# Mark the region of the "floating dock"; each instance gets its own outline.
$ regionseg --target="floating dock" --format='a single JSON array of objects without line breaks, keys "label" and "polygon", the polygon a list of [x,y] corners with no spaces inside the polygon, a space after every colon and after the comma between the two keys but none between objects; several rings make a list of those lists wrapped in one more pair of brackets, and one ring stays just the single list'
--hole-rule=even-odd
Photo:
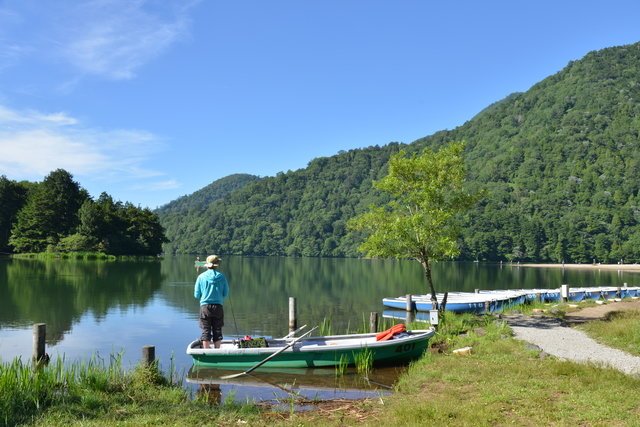
[{"label": "floating dock", "polygon": [[[609,286],[595,287],[571,287],[563,284],[560,288],[550,289],[489,290],[478,290],[474,292],[451,292],[447,294],[446,310],[458,313],[471,313],[482,314],[499,312],[507,308],[534,301],[545,302],[557,302],[561,301],[578,302],[585,300],[608,300],[640,297],[640,287],[636,286],[613,287]],[[382,300],[384,307],[395,310],[414,310],[418,312],[429,312],[432,308],[431,294],[423,295],[411,295],[396,297],[389,297]],[[444,299],[444,294],[436,294],[437,303],[442,303]]]}]

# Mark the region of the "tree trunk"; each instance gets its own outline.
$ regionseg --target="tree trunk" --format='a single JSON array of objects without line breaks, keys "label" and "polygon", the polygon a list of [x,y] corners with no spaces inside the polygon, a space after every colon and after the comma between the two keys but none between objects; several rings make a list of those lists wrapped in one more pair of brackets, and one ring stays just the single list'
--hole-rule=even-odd
[{"label": "tree trunk", "polygon": [[445,292],[441,303],[440,306],[439,311],[440,317],[443,317],[443,315],[446,309],[447,300],[448,296],[448,292]]},{"label": "tree trunk", "polygon": [[428,259],[422,259],[421,262],[429,288],[431,296],[432,309],[437,310],[438,308],[438,304],[435,290],[432,279],[431,270],[431,266]]}]

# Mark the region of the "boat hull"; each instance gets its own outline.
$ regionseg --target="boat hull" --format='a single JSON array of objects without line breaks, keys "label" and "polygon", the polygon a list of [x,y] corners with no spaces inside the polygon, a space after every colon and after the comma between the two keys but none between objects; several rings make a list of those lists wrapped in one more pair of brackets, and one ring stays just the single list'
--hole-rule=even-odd
[{"label": "boat hull", "polygon": [[[447,311],[458,313],[472,313],[481,314],[496,311],[497,305],[497,301],[489,297],[483,297],[482,295],[472,294],[473,297],[456,298],[456,296],[450,296],[445,307]],[[415,296],[413,300],[413,305],[418,312],[429,312],[432,308],[432,302],[428,296]],[[383,306],[393,309],[400,310],[406,309],[406,297],[398,297],[396,298],[383,298]],[[442,303],[442,297],[439,296],[438,301]]]},{"label": "boat hull", "polygon": [[[343,365],[354,365],[359,357],[368,351],[374,365],[389,365],[404,364],[421,357],[428,345],[428,341],[435,333],[431,330],[414,331],[401,338],[397,338],[386,341],[375,341],[375,334],[363,334],[347,336],[352,338],[350,342],[341,342],[341,336],[315,337],[300,341],[290,348],[282,352],[264,364],[264,367],[310,368],[323,367],[333,367]],[[257,364],[270,355],[282,348],[282,341],[278,347],[275,339],[269,343],[274,347],[241,349],[235,347],[230,343],[220,349],[204,349],[198,348],[198,341],[192,342],[187,349],[187,354],[192,356],[194,365],[227,368],[249,368]],[[358,343],[358,337],[362,338]]]}]

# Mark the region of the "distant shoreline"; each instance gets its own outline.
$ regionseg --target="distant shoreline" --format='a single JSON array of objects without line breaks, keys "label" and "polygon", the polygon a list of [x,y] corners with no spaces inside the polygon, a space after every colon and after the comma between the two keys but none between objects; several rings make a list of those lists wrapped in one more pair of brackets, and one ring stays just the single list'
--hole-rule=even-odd
[{"label": "distant shoreline", "polygon": [[551,268],[574,269],[599,270],[614,270],[621,271],[640,272],[640,264],[567,264],[569,263],[561,264],[551,264],[529,263],[517,264],[509,263],[505,265],[524,267],[539,268]]}]

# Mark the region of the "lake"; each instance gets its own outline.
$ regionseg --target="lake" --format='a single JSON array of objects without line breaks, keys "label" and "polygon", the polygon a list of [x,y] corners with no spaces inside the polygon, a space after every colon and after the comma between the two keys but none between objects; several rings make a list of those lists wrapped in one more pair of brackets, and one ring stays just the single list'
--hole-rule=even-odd
[{"label": "lake", "polygon": [[[110,354],[121,353],[125,368],[135,365],[140,359],[143,346],[156,346],[156,356],[165,370],[172,362],[178,372],[188,372],[192,360],[185,353],[186,345],[200,335],[198,324],[198,303],[193,296],[194,282],[199,272],[194,266],[194,256],[173,256],[151,261],[106,261],[28,260],[0,258],[0,359],[5,362],[19,356],[26,362],[32,355],[32,326],[36,323],[47,323],[47,351],[53,358],[64,355],[66,360],[87,360],[93,356],[109,361]],[[225,306],[225,336],[284,336],[288,331],[289,296],[297,298],[298,324],[317,325],[325,319],[330,319],[333,333],[353,332],[367,326],[370,312],[383,312],[382,297],[428,293],[420,264],[409,260],[383,260],[226,256],[219,269],[227,276],[231,291]],[[469,291],[476,289],[554,288],[566,283],[575,286],[618,286],[625,282],[632,286],[640,284],[639,275],[630,272],[525,268],[507,264],[441,262],[434,265],[433,278],[438,291]]]}]

